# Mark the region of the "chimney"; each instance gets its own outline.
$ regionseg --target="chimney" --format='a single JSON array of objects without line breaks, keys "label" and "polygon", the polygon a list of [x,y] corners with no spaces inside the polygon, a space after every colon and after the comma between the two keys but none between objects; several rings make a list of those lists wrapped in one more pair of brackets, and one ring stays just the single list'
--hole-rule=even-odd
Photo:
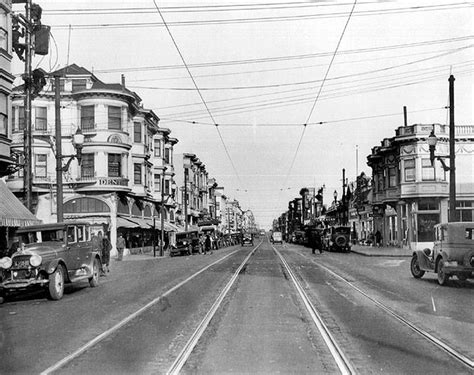
[{"label": "chimney", "polygon": [[124,89],[125,87],[125,75],[123,74],[121,74],[121,84]]},{"label": "chimney", "polygon": [[403,107],[404,115],[404,125],[405,127],[408,126],[407,121],[407,107],[405,106]]}]

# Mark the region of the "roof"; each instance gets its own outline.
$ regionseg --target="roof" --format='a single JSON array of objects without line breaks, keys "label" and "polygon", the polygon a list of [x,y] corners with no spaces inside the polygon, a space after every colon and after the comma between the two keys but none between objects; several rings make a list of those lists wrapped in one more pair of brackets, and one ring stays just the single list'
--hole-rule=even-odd
[{"label": "roof", "polygon": [[50,73],[49,75],[52,76],[58,75],[62,76],[69,75],[67,76],[74,75],[93,75],[93,73],[88,70],[73,63],[73,64],[69,65],[65,67]]},{"label": "roof", "polygon": [[19,227],[41,223],[41,220],[37,219],[18,199],[8,188],[3,180],[0,183],[0,226],[9,227]]}]

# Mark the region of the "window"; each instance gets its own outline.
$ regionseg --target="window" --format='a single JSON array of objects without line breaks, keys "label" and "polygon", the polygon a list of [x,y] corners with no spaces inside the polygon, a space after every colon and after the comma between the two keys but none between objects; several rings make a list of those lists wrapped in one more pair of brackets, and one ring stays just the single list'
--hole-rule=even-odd
[{"label": "window", "polygon": [[[64,92],[65,90],[65,81],[64,79],[60,79],[60,84],[59,89],[60,87],[60,92]],[[52,83],[52,90],[55,91],[55,81],[53,78]]]},{"label": "window", "polygon": [[170,180],[165,180],[165,185],[164,189],[165,193],[169,195],[170,193]]},{"label": "window", "polygon": [[45,154],[36,154],[35,157],[35,177],[44,178],[48,177],[47,176],[47,155]]},{"label": "window", "polygon": [[19,131],[23,131],[25,128],[25,119],[24,114],[25,116],[24,108],[25,107],[21,106],[19,107],[18,108],[18,129]]},{"label": "window", "polygon": [[121,122],[121,107],[112,106],[108,106],[108,128],[111,129],[121,130],[122,129]]},{"label": "window", "polygon": [[81,172],[81,177],[84,178],[89,178],[94,177],[95,173],[95,157],[94,159],[95,154],[91,153],[87,153],[82,155]]},{"label": "window", "polygon": [[377,175],[377,182],[378,192],[380,192],[384,190],[384,174],[383,172],[379,172]]},{"label": "window", "polygon": [[434,181],[435,179],[435,169],[432,165],[430,159],[422,159],[422,181]]},{"label": "window", "polygon": [[418,202],[418,211],[435,211],[439,210],[439,204],[437,200],[425,199],[423,199]]},{"label": "window", "polygon": [[391,167],[388,169],[389,181],[389,187],[396,187],[397,185],[397,170],[395,167]]},{"label": "window", "polygon": [[72,90],[73,92],[77,91],[84,90],[86,89],[86,85],[87,81],[86,79],[76,79],[72,80]]},{"label": "window", "polygon": [[161,190],[161,175],[159,174],[154,174],[154,191],[156,192],[160,192]]},{"label": "window", "polygon": [[141,164],[134,163],[134,183],[137,184],[141,184],[142,182],[142,168]]},{"label": "window", "polygon": [[468,201],[457,201],[456,204],[457,205],[456,210],[455,217],[456,217],[455,221],[465,222],[469,222],[473,221],[474,202]]},{"label": "window", "polygon": [[35,110],[35,130],[40,131],[46,131],[47,129],[47,107],[36,107]]},{"label": "window", "polygon": [[0,48],[5,50],[8,51],[8,32],[2,27],[0,27]]},{"label": "window", "polygon": [[157,139],[155,139],[154,142],[154,156],[157,157],[161,157],[161,141]]},{"label": "window", "polygon": [[69,201],[64,204],[64,212],[73,214],[82,213],[97,213],[110,212],[110,209],[106,203],[98,199],[94,198],[87,197],[85,198],[80,198],[74,199]]},{"label": "window", "polygon": [[415,181],[415,159],[409,159],[404,161],[405,180],[406,182]]},{"label": "window", "polygon": [[418,242],[430,242],[435,240],[434,229],[434,225],[439,223],[439,214],[417,214],[418,230]]},{"label": "window", "polygon": [[12,131],[14,132],[16,129],[16,117],[17,107],[12,107],[12,113],[11,111],[12,121],[11,125],[12,127]]},{"label": "window", "polygon": [[139,122],[134,122],[134,142],[137,143],[141,143],[142,141],[142,124]]},{"label": "window", "polygon": [[121,177],[121,154],[108,154],[108,176],[111,177]]},{"label": "window", "polygon": [[71,226],[67,228],[67,242],[70,243],[75,243],[76,241],[76,234],[75,227]]},{"label": "window", "polygon": [[170,150],[169,148],[165,148],[164,151],[164,161],[166,164],[170,164]]},{"label": "window", "polygon": [[81,106],[81,126],[82,130],[91,130],[95,128],[95,108],[92,104],[91,106]]},{"label": "window", "polygon": [[0,134],[7,135],[8,135],[7,130],[8,132],[8,117],[6,113],[0,112]]}]

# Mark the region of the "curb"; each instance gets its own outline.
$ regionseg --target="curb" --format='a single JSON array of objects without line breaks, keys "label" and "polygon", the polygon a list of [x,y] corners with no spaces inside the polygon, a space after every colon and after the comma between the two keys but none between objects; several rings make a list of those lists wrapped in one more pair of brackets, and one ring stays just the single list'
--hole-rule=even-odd
[{"label": "curb", "polygon": [[410,257],[413,255],[407,254],[370,254],[354,250],[351,250],[351,252],[356,254],[368,257]]}]

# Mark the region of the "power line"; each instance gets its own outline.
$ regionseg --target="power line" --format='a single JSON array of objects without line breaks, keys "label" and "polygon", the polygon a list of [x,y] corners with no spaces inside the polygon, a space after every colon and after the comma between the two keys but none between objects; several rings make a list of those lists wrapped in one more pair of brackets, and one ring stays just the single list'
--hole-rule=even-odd
[{"label": "power line", "polygon": [[176,49],[195,87],[207,111],[209,116],[215,125],[217,131],[226,153],[232,166],[237,177],[241,184],[240,178],[238,174],[235,166],[227,148],[217,124],[196,82],[188,66],[187,65],[185,60],[172,34],[170,29],[167,24],[155,0],[153,2],[157,10]]}]

